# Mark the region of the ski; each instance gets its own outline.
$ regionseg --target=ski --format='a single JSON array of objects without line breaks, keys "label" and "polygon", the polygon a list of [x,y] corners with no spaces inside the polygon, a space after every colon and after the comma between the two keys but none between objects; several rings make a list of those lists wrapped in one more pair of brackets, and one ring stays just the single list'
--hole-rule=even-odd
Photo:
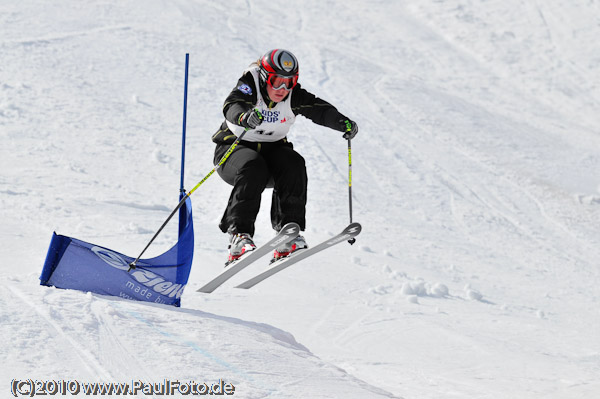
[{"label": "ski", "polygon": [[282,228],[278,234],[265,244],[257,248],[228,265],[224,271],[202,287],[196,291],[206,293],[212,292],[233,276],[245,268],[259,258],[270,252],[283,243],[287,243],[296,237],[300,231],[299,225],[295,223],[288,223]]},{"label": "ski", "polygon": [[269,277],[298,262],[308,257],[333,246],[345,240],[350,240],[359,234],[362,228],[360,224],[355,222],[349,225],[339,234],[313,247],[299,250],[286,257],[274,262],[271,267],[264,272],[244,282],[235,288],[239,288],[248,289]]}]

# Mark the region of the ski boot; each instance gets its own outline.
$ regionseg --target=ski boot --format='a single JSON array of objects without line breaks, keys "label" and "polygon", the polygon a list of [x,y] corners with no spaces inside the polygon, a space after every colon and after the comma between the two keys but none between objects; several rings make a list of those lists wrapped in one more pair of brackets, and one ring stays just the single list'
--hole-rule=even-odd
[{"label": "ski boot", "polygon": [[276,249],[274,252],[273,258],[270,263],[272,263],[280,259],[288,256],[294,252],[298,250],[309,248],[303,236],[299,235],[289,242],[284,244]]},{"label": "ski boot", "polygon": [[228,248],[228,260],[225,265],[227,266],[239,258],[246,253],[256,249],[256,247],[250,235],[245,233],[239,233],[235,234],[230,234],[230,242]]}]

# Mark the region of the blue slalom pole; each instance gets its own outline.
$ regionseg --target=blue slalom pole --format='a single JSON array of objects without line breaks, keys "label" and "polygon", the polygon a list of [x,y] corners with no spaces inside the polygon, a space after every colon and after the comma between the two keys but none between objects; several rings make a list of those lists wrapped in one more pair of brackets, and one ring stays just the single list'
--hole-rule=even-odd
[{"label": "blue slalom pole", "polygon": [[189,59],[189,53],[186,53],[185,72],[184,98],[183,111],[182,141],[182,149],[181,166],[180,195],[181,196],[185,193],[184,184],[184,176],[185,154],[186,132],[187,106],[188,81]]},{"label": "blue slalom pole", "polygon": [[[183,111],[182,138],[181,172],[180,189],[179,200],[182,201],[185,196],[184,181],[185,156],[186,136],[187,105],[188,81],[189,59],[189,53],[186,53],[185,70],[184,98]],[[186,226],[187,216],[187,210],[183,211],[180,211],[179,218],[179,235],[181,236]]]}]

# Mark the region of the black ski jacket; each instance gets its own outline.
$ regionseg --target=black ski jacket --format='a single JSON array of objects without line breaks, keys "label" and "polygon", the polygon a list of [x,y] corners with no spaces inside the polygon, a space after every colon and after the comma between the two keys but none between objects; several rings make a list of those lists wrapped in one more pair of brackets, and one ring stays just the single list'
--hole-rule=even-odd
[{"label": "black ski jacket", "polygon": [[[338,131],[345,132],[346,126],[344,122],[347,118],[342,114],[332,105],[302,88],[299,82],[292,90],[292,95],[291,108],[295,115],[301,114],[315,123]],[[237,85],[230,93],[226,99],[223,106],[223,112],[226,119],[232,123],[238,124],[239,116],[243,113],[255,107],[257,100],[256,88],[253,77],[250,72],[246,72],[238,81]],[[235,141],[236,137],[228,127],[224,120],[219,129],[212,137],[212,141],[218,145],[231,144]],[[244,84],[252,88],[251,94],[245,94],[237,88]],[[256,143],[242,140],[241,143],[252,148],[256,148]],[[270,100],[265,89],[261,87],[261,94],[265,100]],[[270,104],[272,107],[275,103]]]}]

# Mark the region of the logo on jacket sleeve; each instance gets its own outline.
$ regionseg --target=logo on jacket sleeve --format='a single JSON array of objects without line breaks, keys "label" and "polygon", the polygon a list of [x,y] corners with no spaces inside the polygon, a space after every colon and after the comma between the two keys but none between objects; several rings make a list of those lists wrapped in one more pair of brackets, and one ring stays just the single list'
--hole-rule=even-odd
[{"label": "logo on jacket sleeve", "polygon": [[252,90],[251,87],[246,84],[243,84],[237,87],[238,90],[245,94],[250,95],[252,94]]}]

